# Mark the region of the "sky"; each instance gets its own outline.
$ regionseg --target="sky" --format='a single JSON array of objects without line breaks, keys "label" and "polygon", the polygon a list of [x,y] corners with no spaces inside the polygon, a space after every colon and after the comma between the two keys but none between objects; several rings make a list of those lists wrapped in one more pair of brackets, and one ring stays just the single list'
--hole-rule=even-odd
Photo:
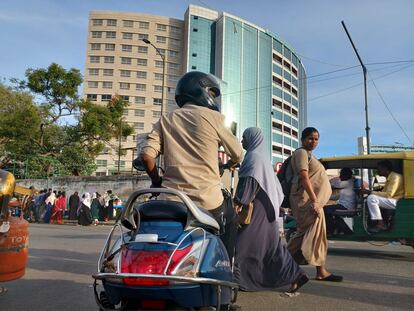
[{"label": "sky", "polygon": [[86,56],[88,13],[93,10],[130,11],[166,16],[183,19],[185,10],[190,3],[233,14],[275,33],[297,52],[305,66],[308,77],[308,126],[314,126],[321,132],[320,143],[315,153],[319,156],[352,155],[357,153],[357,137],[365,135],[365,119],[363,79],[362,71],[351,45],[341,24],[344,20],[361,57],[368,69],[368,105],[371,142],[375,144],[397,144],[414,145],[414,1],[410,0],[205,0],[30,0],[1,0],[0,5],[0,79],[18,78],[23,79],[26,68],[44,68],[54,61],[66,68],[79,68],[83,73]]}]

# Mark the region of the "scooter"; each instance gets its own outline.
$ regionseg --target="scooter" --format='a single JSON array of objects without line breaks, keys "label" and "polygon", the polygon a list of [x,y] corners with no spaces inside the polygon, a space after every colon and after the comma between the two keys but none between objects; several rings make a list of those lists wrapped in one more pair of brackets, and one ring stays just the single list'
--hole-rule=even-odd
[{"label": "scooter", "polygon": [[218,236],[220,227],[216,220],[206,211],[198,208],[190,198],[180,191],[164,188],[140,189],[131,195],[120,217],[110,232],[98,262],[98,271],[93,275],[95,298],[100,310],[177,309],[192,310],[203,307],[215,306],[217,310],[229,310],[237,300],[238,285],[232,281],[231,263],[223,243]]}]

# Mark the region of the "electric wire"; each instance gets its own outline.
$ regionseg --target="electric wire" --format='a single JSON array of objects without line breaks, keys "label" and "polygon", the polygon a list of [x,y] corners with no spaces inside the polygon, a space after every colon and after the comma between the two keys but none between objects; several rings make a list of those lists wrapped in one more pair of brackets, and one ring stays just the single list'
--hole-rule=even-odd
[{"label": "electric wire", "polygon": [[374,80],[368,72],[368,76],[369,75],[371,79],[370,81],[373,85],[376,91],[382,102],[386,108],[391,117],[402,131],[404,135],[410,143],[412,145],[414,145],[413,142],[398,120],[397,119],[392,112],[390,108],[387,104],[377,86]]},{"label": "electric wire", "polygon": [[[315,100],[333,95],[353,88],[359,86],[363,84],[362,81],[361,83],[355,84],[345,88],[337,90],[336,91],[325,94],[309,99],[308,102],[314,101]],[[398,72],[406,69],[413,66],[414,64],[411,64],[404,67],[391,72],[375,78],[375,80],[377,80],[381,79]],[[374,80],[369,80],[369,82],[373,81]]]}]

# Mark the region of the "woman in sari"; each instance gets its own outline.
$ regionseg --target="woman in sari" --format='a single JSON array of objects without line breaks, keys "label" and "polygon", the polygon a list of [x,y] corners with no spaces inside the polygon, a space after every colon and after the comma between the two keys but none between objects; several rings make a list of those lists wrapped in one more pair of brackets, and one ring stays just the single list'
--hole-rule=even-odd
[{"label": "woman in sari", "polygon": [[234,272],[236,281],[244,291],[256,291],[275,288],[291,284],[290,293],[295,292],[309,280],[304,272],[297,264],[291,256],[286,247],[280,240],[278,223],[279,215],[279,209],[284,197],[280,184],[273,170],[270,160],[266,155],[263,132],[258,128],[249,128],[244,131],[242,143],[243,147],[247,152],[240,168],[239,175],[239,180],[234,200],[236,212],[239,213],[242,209],[247,208],[249,204],[253,202],[253,211],[250,224],[243,226],[239,231],[237,237]]},{"label": "woman in sari", "polygon": [[297,262],[301,264],[310,264],[316,266],[316,280],[325,281],[333,281],[338,282],[342,281],[342,276],[335,275],[331,273],[325,268],[325,264],[327,255],[327,240],[325,219],[323,209],[330,197],[331,193],[331,188],[328,177],[322,164],[312,155],[312,151],[316,148],[319,140],[319,133],[316,128],[308,127],[303,130],[301,138],[302,148],[297,149],[293,154],[291,160],[291,164],[294,176],[292,183],[289,201],[292,211],[297,223],[297,231],[290,239],[288,245],[288,249]]}]

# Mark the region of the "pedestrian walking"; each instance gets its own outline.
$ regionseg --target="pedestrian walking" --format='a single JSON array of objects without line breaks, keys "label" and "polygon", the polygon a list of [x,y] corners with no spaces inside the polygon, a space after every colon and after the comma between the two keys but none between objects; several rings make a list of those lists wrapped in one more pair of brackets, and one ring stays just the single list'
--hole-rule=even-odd
[{"label": "pedestrian walking", "polygon": [[78,209],[78,224],[85,226],[91,225],[93,221],[90,208],[91,208],[91,197],[90,195],[87,191],[82,197],[81,203]]},{"label": "pedestrian walking", "polygon": [[80,199],[77,191],[69,197],[69,220],[76,220],[77,218],[77,210],[79,207],[80,203]]}]

